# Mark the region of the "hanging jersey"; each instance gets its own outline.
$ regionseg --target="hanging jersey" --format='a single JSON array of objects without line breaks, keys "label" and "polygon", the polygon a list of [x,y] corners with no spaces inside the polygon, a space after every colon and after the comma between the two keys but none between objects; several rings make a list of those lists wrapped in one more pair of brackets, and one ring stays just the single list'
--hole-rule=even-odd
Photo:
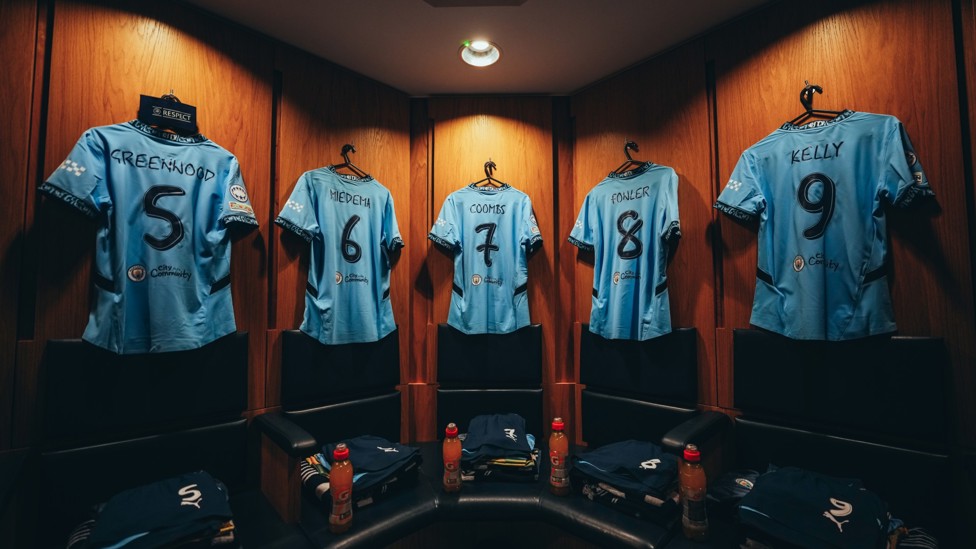
[{"label": "hanging jersey", "polygon": [[186,137],[164,132],[137,121],[93,128],[83,134],[67,158],[39,189],[98,220],[93,281],[95,288],[94,304],[82,339],[118,354],[175,351],[197,348],[236,330],[230,286],[230,240],[226,230],[231,224],[258,225],[234,155],[201,135]]},{"label": "hanging jersey", "polygon": [[543,242],[529,197],[524,193],[508,185],[478,187],[472,184],[449,194],[428,237],[454,254],[453,289],[448,324],[467,334],[512,332],[529,324],[527,285],[527,257]]},{"label": "hanging jersey", "polygon": [[904,207],[921,197],[934,195],[902,124],[893,116],[846,111],[834,119],[817,121],[801,126],[786,124],[745,151],[714,207],[737,219],[759,220],[757,281],[751,323],[791,338],[813,340],[846,340],[891,332],[896,329],[886,279],[887,257],[885,208],[889,205]]},{"label": "hanging jersey", "polygon": [[645,340],[672,332],[666,270],[669,250],[680,236],[677,196],[678,177],[672,168],[645,162],[637,169],[619,174],[612,173],[587,194],[569,237],[569,242],[582,249],[594,252],[594,278],[590,324],[590,331],[608,339]]},{"label": "hanging jersey", "polygon": [[403,246],[394,211],[393,200],[389,190],[371,177],[362,178],[337,172],[330,166],[308,171],[300,177],[290,197],[275,221],[278,225],[297,234],[311,244],[311,255],[306,292],[306,305],[301,330],[325,345],[378,341],[395,329],[390,293],[391,253]]}]

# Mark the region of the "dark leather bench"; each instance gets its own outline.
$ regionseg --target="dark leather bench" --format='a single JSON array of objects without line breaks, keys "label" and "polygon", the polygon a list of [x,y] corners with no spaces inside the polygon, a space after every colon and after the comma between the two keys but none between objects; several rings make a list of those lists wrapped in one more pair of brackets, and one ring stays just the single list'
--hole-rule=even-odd
[{"label": "dark leather bench", "polygon": [[[831,476],[862,479],[864,486],[885,500],[891,513],[910,526],[921,526],[936,534],[944,547],[961,546],[953,527],[962,517],[953,517],[954,484],[952,478],[957,465],[950,452],[946,406],[948,362],[942,340],[931,338],[882,337],[848,342],[802,342],[756,330],[734,331],[735,405],[743,414],[725,424],[725,428],[702,434],[694,419],[672,433],[664,443],[676,449],[693,440],[714,440],[725,435],[730,444],[712,444],[724,450],[720,466],[708,476],[711,481],[722,471],[736,469],[766,470],[769,465],[797,466]],[[713,533],[709,546],[726,548],[737,534],[734,517],[717,513],[709,515]],[[679,537],[670,547],[703,547]]]},{"label": "dark leather bench", "polygon": [[115,355],[78,340],[49,341],[42,364],[42,441],[32,458],[32,485],[37,500],[29,516],[34,547],[64,547],[71,529],[88,517],[90,508],[124,489],[183,473],[204,469],[223,482],[229,490],[238,541],[246,547],[308,547],[308,542],[296,528],[282,522],[258,489],[255,450],[243,412],[246,400],[247,334],[233,334],[198,350],[154,355]]},{"label": "dark leather bench", "polygon": [[[463,524],[503,523],[548,524],[575,537],[602,547],[663,547],[673,535],[676,516],[662,523],[636,519],[578,495],[557,497],[548,492],[548,459],[542,459],[539,480],[532,482],[466,482],[458,495],[441,491],[442,466],[440,442],[418,443],[424,459],[417,484],[355,512],[353,528],[339,536],[329,533],[325,505],[307,496],[297,506],[297,519],[316,547],[371,547],[385,545],[446,523]],[[538,446],[546,447],[541,382],[541,326],[531,326],[512,334],[469,337],[442,324],[438,333],[438,432],[452,420],[464,430],[474,414],[517,412],[526,419],[528,433],[536,434]],[[321,436],[298,425],[298,421],[316,428],[353,421],[359,435],[384,428],[381,416],[370,412],[369,401],[392,384],[394,370],[366,364],[362,365],[384,383],[362,388],[358,398],[336,402],[333,396],[303,400],[301,409],[293,409],[290,396],[283,394],[284,413],[260,416],[257,421],[278,450],[287,454],[290,467],[300,458],[318,451]],[[593,406],[615,423],[624,423],[634,437],[653,440],[682,420],[697,413],[694,408],[645,401],[595,390],[596,396],[654,410],[640,424]],[[343,349],[308,349],[302,353],[291,352],[299,334],[286,334],[283,371],[283,377],[314,365],[324,373],[342,361],[337,354],[307,360],[307,352],[342,353]],[[696,377],[677,382],[686,398],[695,399]],[[694,330],[681,333],[666,345],[695,345]],[[331,420],[318,422],[301,419],[328,410],[335,412]],[[726,419],[723,414],[704,415],[714,423]],[[643,387],[663,387],[644,377]],[[618,384],[633,387],[622,372]],[[379,357],[360,348],[359,357]],[[306,380],[293,386],[306,388],[312,384]],[[680,367],[687,368],[688,355],[686,351]],[[633,368],[634,375],[647,374],[640,368]],[[332,392],[341,393],[343,388],[332,386]],[[658,356],[656,364],[666,364],[666,360]],[[629,368],[627,359],[617,363]],[[364,414],[353,420],[350,414]],[[693,353],[690,363],[696,369]],[[384,360],[393,365],[392,356]]]}]

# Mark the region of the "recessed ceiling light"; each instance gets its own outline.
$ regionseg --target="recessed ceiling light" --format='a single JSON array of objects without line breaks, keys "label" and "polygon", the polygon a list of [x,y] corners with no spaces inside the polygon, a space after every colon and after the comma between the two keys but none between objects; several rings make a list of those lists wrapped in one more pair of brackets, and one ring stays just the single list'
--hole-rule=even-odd
[{"label": "recessed ceiling light", "polygon": [[468,64],[477,67],[484,67],[495,63],[500,57],[500,50],[497,45],[489,41],[480,39],[474,40],[467,40],[463,42],[459,52],[461,59]]}]

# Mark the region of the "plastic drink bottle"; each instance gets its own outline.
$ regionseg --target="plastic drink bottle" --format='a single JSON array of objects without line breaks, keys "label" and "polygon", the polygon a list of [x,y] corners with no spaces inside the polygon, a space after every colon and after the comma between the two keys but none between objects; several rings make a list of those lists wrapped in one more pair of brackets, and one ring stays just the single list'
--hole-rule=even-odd
[{"label": "plastic drink bottle", "polygon": [[708,522],[705,505],[706,485],[706,477],[701,464],[700,453],[695,444],[688,444],[683,453],[683,458],[679,467],[680,494],[682,505],[682,522],[683,532],[686,538],[696,541],[704,541],[708,535]]},{"label": "plastic drink bottle", "polygon": [[561,497],[570,494],[570,484],[568,476],[568,458],[569,448],[568,439],[564,432],[564,423],[561,417],[553,418],[552,429],[549,441],[549,450],[551,467],[550,480],[550,492]]},{"label": "plastic drink bottle", "polygon": [[333,462],[330,474],[330,489],[332,497],[332,507],[329,518],[329,531],[338,534],[347,531],[351,525],[353,511],[351,498],[353,479],[353,468],[349,458],[349,450],[345,443],[339,443],[333,451]]},{"label": "plastic drink bottle", "polygon": [[445,436],[442,448],[442,453],[444,465],[443,484],[443,490],[446,492],[456,492],[460,490],[461,486],[460,472],[459,467],[462,449],[462,445],[458,437],[458,429],[455,423],[449,423],[445,430]]}]

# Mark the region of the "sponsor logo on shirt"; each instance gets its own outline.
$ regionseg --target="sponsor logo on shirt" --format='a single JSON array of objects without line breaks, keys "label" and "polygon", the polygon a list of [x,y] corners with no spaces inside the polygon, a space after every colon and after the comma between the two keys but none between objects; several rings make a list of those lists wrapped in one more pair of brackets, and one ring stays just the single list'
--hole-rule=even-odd
[{"label": "sponsor logo on shirt", "polygon": [[352,273],[345,276],[345,282],[350,283],[361,283],[368,284],[369,281],[367,277],[359,274]]},{"label": "sponsor logo on shirt", "polygon": [[202,502],[202,493],[196,489],[199,486],[196,484],[192,484],[183,487],[178,490],[178,495],[182,496],[181,502],[180,506],[192,506],[199,509]]},{"label": "sponsor logo on shirt", "polygon": [[849,516],[853,510],[853,506],[849,503],[833,498],[829,498],[829,500],[834,509],[830,509],[824,512],[822,516],[832,521],[837,527],[840,533],[843,533],[843,524],[850,522],[850,520],[837,521],[837,519],[842,517]]},{"label": "sponsor logo on shirt", "polygon": [[619,283],[624,280],[636,280],[641,278],[637,273],[629,270],[622,272],[614,272],[612,278],[613,282],[616,286]]},{"label": "sponsor logo on shirt", "polygon": [[657,458],[652,459],[648,460],[642,462],[639,467],[643,470],[651,470],[656,469],[661,462],[661,460]]},{"label": "sponsor logo on shirt", "polygon": [[150,270],[149,275],[154,278],[167,277],[172,277],[181,278],[188,281],[191,277],[191,273],[185,269],[178,267],[168,265],[164,265],[160,265]]},{"label": "sponsor logo on shirt", "polygon": [[517,436],[514,428],[506,428],[504,430],[506,438],[508,438],[512,440],[513,441],[517,442]]},{"label": "sponsor logo on shirt", "polygon": [[245,202],[249,199],[246,191],[244,187],[240,185],[232,185],[229,190],[230,194],[237,200],[241,202]]},{"label": "sponsor logo on shirt", "polygon": [[727,184],[726,188],[732,191],[737,191],[741,188],[742,184],[742,182],[737,180],[730,180]]},{"label": "sponsor logo on shirt", "polygon": [[134,282],[140,282],[144,280],[146,275],[146,268],[142,265],[137,264],[130,267],[127,272],[127,275],[130,280]]},{"label": "sponsor logo on shirt", "polygon": [[377,446],[377,449],[382,451],[386,453],[398,453],[398,449],[390,447],[389,448],[385,447],[381,447]]}]

